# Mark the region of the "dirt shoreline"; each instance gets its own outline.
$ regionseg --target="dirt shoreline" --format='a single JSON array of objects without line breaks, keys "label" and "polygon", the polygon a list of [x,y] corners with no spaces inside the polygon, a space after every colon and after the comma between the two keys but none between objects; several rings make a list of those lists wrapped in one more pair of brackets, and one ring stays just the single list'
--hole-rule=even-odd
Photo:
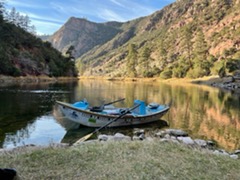
[{"label": "dirt shoreline", "polygon": [[82,76],[78,78],[81,80],[97,79],[101,80],[116,81],[135,82],[161,82],[173,85],[184,85],[182,86],[191,85],[204,85],[210,87],[215,87],[220,89],[229,91],[240,94],[240,79],[239,77],[235,77],[229,76],[221,78],[218,76],[209,76],[195,79],[185,78],[173,78],[169,79],[151,78],[133,78],[121,77],[117,77],[111,78],[113,77],[95,76]]},{"label": "dirt shoreline", "polygon": [[58,81],[62,82],[66,81],[66,82],[71,80],[72,81],[77,81],[78,79],[78,77],[57,77],[39,76],[24,76],[16,77],[0,75],[0,86],[4,86],[16,84],[20,84],[37,83],[49,83],[60,82]]},{"label": "dirt shoreline", "polygon": [[0,86],[5,86],[17,84],[43,83],[67,82],[71,81],[86,80],[91,80],[89,79],[96,80],[118,81],[131,82],[161,82],[173,85],[197,85],[204,85],[212,87],[216,87],[221,89],[231,91],[235,93],[240,93],[240,79],[229,77],[220,78],[219,76],[210,76],[196,79],[184,78],[173,78],[169,79],[151,78],[135,78],[121,77],[117,77],[111,78],[113,77],[99,76],[90,76],[68,77],[59,77],[37,76],[26,76],[16,77],[0,75]]}]

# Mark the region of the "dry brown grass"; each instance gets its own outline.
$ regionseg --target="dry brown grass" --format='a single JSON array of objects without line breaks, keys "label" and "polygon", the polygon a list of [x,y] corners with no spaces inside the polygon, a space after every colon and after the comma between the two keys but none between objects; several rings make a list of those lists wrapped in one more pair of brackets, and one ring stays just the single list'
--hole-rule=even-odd
[{"label": "dry brown grass", "polygon": [[232,159],[226,156],[218,156],[202,150],[189,148],[185,146],[181,145],[156,141],[143,141],[139,142],[118,142],[96,143],[90,143],[74,147],[66,148],[49,148],[16,153],[7,153],[0,155],[0,167],[7,167],[17,169],[19,176],[23,179],[100,179],[111,179],[115,180],[122,179],[188,179],[240,179],[240,174],[239,169],[240,165],[240,161]]}]

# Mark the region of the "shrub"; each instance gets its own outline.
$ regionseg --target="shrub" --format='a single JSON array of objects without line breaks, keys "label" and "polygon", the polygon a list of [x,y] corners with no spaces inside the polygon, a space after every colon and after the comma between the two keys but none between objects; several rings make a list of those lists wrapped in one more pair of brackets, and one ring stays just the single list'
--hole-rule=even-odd
[{"label": "shrub", "polygon": [[168,69],[164,70],[162,73],[161,71],[160,78],[164,79],[168,79],[172,77],[172,70],[171,69]]}]

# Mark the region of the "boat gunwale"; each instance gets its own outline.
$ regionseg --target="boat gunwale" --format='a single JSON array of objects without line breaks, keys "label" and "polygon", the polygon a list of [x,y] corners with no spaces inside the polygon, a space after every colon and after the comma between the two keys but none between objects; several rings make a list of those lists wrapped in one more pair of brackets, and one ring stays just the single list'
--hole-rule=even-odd
[{"label": "boat gunwale", "polygon": [[[85,110],[72,106],[72,104],[59,101],[56,101],[57,104],[61,105],[74,110],[79,111],[79,112],[88,114],[98,116],[111,118],[115,118],[119,116],[121,114],[114,115],[108,114],[104,114],[88,110]],[[155,116],[159,114],[164,113],[170,109],[170,106],[166,105],[164,106],[167,106],[163,109],[159,111],[158,111],[155,113],[143,115],[126,114],[126,115],[122,117],[123,119],[128,118],[149,118],[147,117]]]}]

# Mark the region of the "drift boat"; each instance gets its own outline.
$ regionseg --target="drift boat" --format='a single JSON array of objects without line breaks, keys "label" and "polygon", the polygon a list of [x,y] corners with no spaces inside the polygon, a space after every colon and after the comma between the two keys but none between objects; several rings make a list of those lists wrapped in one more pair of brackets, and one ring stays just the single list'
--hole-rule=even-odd
[{"label": "drift boat", "polygon": [[[56,101],[58,108],[63,115],[68,119],[72,121],[88,127],[101,127],[112,121],[113,122],[107,126],[112,127],[116,127],[136,125],[144,124],[152,122],[157,121],[164,115],[167,113],[170,108],[170,105],[164,105],[155,103],[151,103],[146,106],[144,101],[138,100],[134,100],[134,108],[131,108],[131,112],[128,108],[119,108],[115,107],[110,103],[103,105],[99,107],[90,107],[88,102],[86,100],[82,100],[73,104],[65,103],[67,102]],[[118,119],[115,122],[114,119]],[[112,103],[117,102],[116,100]]]}]

